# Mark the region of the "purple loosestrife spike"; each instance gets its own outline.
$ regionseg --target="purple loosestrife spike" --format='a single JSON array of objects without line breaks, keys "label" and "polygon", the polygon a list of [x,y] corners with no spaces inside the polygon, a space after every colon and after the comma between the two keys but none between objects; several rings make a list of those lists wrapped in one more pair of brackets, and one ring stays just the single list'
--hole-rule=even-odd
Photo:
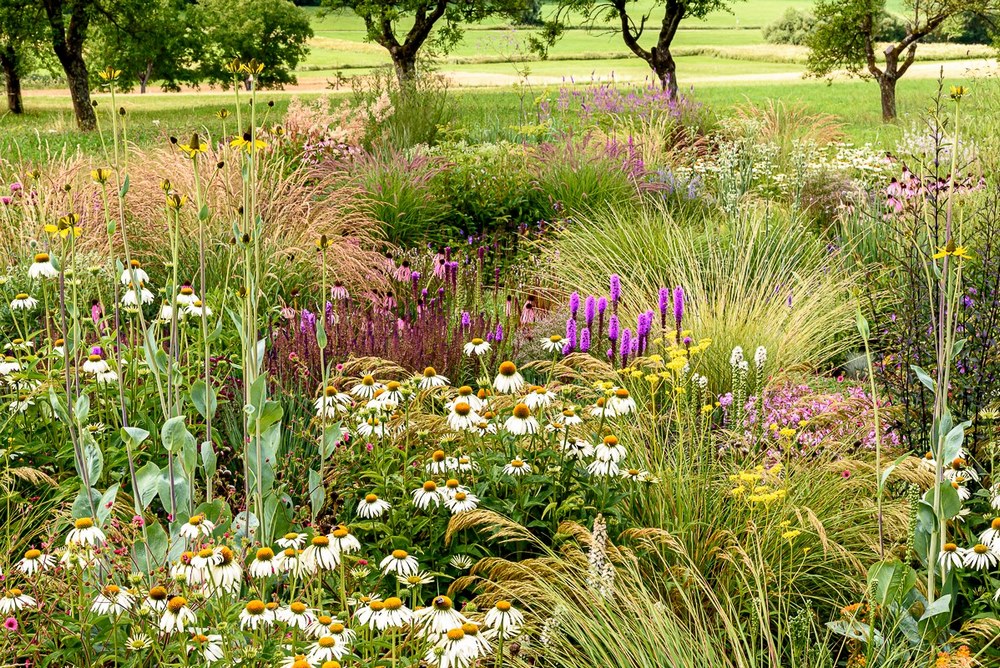
[{"label": "purple loosestrife spike", "polygon": [[625,328],[622,333],[619,350],[619,353],[621,357],[621,363],[623,367],[627,365],[627,361],[631,348],[631,333],[629,328]]},{"label": "purple loosestrife spike", "polygon": [[587,327],[585,327],[581,330],[580,335],[579,348],[581,352],[589,352],[591,345],[590,329]]},{"label": "purple loosestrife spike", "polygon": [[498,323],[496,329],[494,340],[500,343],[503,339],[503,328],[502,324]]},{"label": "purple loosestrife spike", "polygon": [[586,298],[585,302],[584,311],[585,321],[588,328],[592,326],[594,320],[596,315],[596,299],[591,295]]},{"label": "purple loosestrife spike", "polygon": [[571,316],[574,320],[576,319],[580,304],[580,297],[578,292],[573,291],[570,296],[569,304]]},{"label": "purple loosestrife spike", "polygon": [[576,347],[577,341],[577,322],[571,318],[567,320],[566,327],[566,332],[567,346],[571,352]]},{"label": "purple loosestrife spike", "polygon": [[471,325],[471,314],[467,311],[463,311],[461,318],[461,325],[463,330],[467,330]]},{"label": "purple loosestrife spike", "polygon": [[597,304],[598,312],[602,317],[607,309],[608,303],[607,298],[602,296],[598,300]]},{"label": "purple loosestrife spike", "polygon": [[673,295],[674,299],[674,315],[676,334],[676,341],[681,341],[682,324],[684,309],[684,301],[685,295],[682,287],[678,286],[675,287]]},{"label": "purple loosestrife spike", "polygon": [[315,331],[315,315],[307,309],[303,309],[301,313],[300,322],[300,328],[302,332]]},{"label": "purple loosestrife spike", "polygon": [[661,316],[661,328],[665,329],[666,325],[666,316],[669,306],[670,298],[671,294],[669,288],[662,287],[659,291],[659,309]]},{"label": "purple loosestrife spike", "polygon": [[611,315],[609,322],[608,333],[608,337],[610,341],[615,342],[619,337],[619,323],[618,319],[616,315]]}]

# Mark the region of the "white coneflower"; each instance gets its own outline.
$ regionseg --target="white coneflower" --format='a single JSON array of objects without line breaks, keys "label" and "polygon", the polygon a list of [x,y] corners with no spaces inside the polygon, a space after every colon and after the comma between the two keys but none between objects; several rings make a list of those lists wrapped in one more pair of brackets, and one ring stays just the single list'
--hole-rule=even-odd
[{"label": "white coneflower", "polygon": [[196,299],[195,301],[183,308],[185,314],[193,317],[200,318],[202,315],[209,316],[213,315],[213,310],[208,306],[203,303],[200,299]]},{"label": "white coneflower", "polygon": [[407,392],[404,392],[401,382],[395,381],[390,381],[386,383],[384,391],[380,398],[382,404],[387,410],[391,410],[404,403],[407,397]]},{"label": "white coneflower", "polygon": [[95,348],[84,363],[82,367],[84,372],[98,374],[107,372],[110,368],[107,362],[103,357],[99,349]]},{"label": "white coneflower", "polygon": [[15,338],[5,345],[5,350],[25,351],[29,351],[34,348],[34,342],[20,338]]},{"label": "white coneflower", "polygon": [[447,500],[453,498],[456,493],[461,492],[468,492],[469,490],[465,487],[455,478],[450,478],[446,480],[442,494],[444,499]]},{"label": "white coneflower", "polygon": [[121,299],[122,306],[134,308],[142,304],[148,304],[153,302],[154,295],[151,291],[144,287],[139,287],[131,286],[123,295]]},{"label": "white coneflower", "polygon": [[447,423],[450,428],[455,431],[472,431],[482,419],[479,415],[474,412],[470,404],[462,401],[453,404],[450,412],[447,417]]},{"label": "white coneflower", "polygon": [[35,606],[36,602],[34,598],[28,595],[24,594],[22,590],[18,588],[10,588],[4,592],[4,595],[0,599],[0,613],[9,614],[29,606]]},{"label": "white coneflower", "polygon": [[8,409],[13,413],[22,413],[28,410],[28,409],[35,404],[33,400],[29,395],[21,394],[9,404]]},{"label": "white coneflower", "polygon": [[49,278],[55,278],[59,273],[51,261],[49,254],[45,253],[39,253],[34,256],[34,260],[28,271],[28,275],[30,279]]},{"label": "white coneflower", "polygon": [[424,635],[440,635],[469,621],[466,617],[454,609],[452,599],[447,596],[441,595],[434,598],[431,605],[415,611],[413,620],[415,625],[421,628]]},{"label": "white coneflower", "polygon": [[106,385],[111,384],[117,382],[118,378],[117,373],[113,370],[109,370],[104,372],[96,374],[96,380],[99,385]]},{"label": "white coneflower", "polygon": [[457,395],[454,399],[448,402],[445,406],[448,410],[452,410],[456,404],[465,403],[471,407],[472,411],[477,413],[486,406],[486,401],[478,397],[472,387],[466,385],[458,388]]},{"label": "white coneflower", "polygon": [[524,379],[518,371],[516,365],[510,361],[506,361],[500,364],[498,375],[494,378],[493,387],[499,392],[505,394],[512,394],[520,392],[524,386]]},{"label": "white coneflower", "polygon": [[362,419],[358,422],[357,429],[357,433],[364,438],[371,437],[380,438],[386,435],[388,429],[387,425],[382,419],[375,415],[371,415],[366,419]]},{"label": "white coneflower", "polygon": [[356,638],[356,632],[346,627],[345,624],[335,619],[327,628],[326,632],[322,635],[331,635],[339,640],[342,645],[350,645]]},{"label": "white coneflower", "polygon": [[123,270],[120,276],[120,281],[123,286],[127,286],[131,284],[143,285],[149,281],[149,277],[146,271],[141,268],[141,263],[137,260],[133,259],[128,267]]},{"label": "white coneflower", "polygon": [[953,460],[950,466],[944,469],[943,476],[950,481],[956,481],[958,480],[979,482],[980,476],[974,467],[969,467],[965,459],[959,456]]},{"label": "white coneflower", "polygon": [[308,656],[308,660],[321,666],[328,661],[337,661],[350,652],[349,647],[341,642],[335,637],[331,635],[326,635],[317,639],[315,643],[311,646]]},{"label": "white coneflower", "polygon": [[372,493],[367,495],[359,502],[356,512],[357,516],[363,519],[376,519],[380,517],[392,507],[387,501],[380,499],[376,494]]},{"label": "white coneflower", "polygon": [[286,658],[279,664],[279,668],[314,668],[312,663],[305,654],[295,654]]},{"label": "white coneflower", "polygon": [[207,663],[212,663],[222,659],[224,654],[222,648],[222,635],[208,635],[197,633],[192,635],[188,647],[188,652],[195,652],[201,655],[202,659]]},{"label": "white coneflower", "polygon": [[448,471],[446,453],[442,450],[436,450],[432,455],[430,461],[425,466],[425,470],[429,473],[437,475],[443,474]]},{"label": "white coneflower", "polygon": [[490,349],[490,343],[480,338],[474,338],[464,345],[463,350],[466,356],[472,356],[474,355],[479,356],[487,353]]},{"label": "white coneflower", "polygon": [[531,411],[529,407],[523,403],[518,403],[514,408],[511,417],[507,419],[504,425],[505,429],[509,432],[516,435],[526,435],[538,433],[539,426],[538,421],[531,415]]},{"label": "white coneflower", "polygon": [[607,460],[595,459],[588,465],[587,469],[590,475],[597,477],[611,477],[618,476],[620,472],[620,468],[615,461],[609,459]]},{"label": "white coneflower", "polygon": [[470,569],[474,564],[474,560],[469,555],[463,554],[458,554],[452,556],[449,560],[449,565],[458,570],[463,571]]},{"label": "white coneflower", "polygon": [[654,479],[649,472],[641,469],[630,468],[621,470],[621,475],[623,478],[632,482],[653,482]]},{"label": "white coneflower", "polygon": [[61,338],[57,338],[53,343],[52,354],[58,357],[63,357],[65,354],[65,341]]},{"label": "white coneflower", "polygon": [[575,438],[571,438],[566,440],[562,447],[563,452],[568,459],[573,460],[581,460],[589,457],[593,455],[594,449],[591,443],[583,439]]},{"label": "white coneflower", "polygon": [[172,579],[195,585],[201,583],[201,569],[197,569],[192,565],[192,561],[197,553],[190,551],[183,551],[175,564],[171,564],[170,575]]},{"label": "white coneflower", "polygon": [[404,588],[409,589],[432,583],[434,580],[434,576],[429,573],[424,571],[421,571],[415,574],[407,576],[397,576],[397,580]]},{"label": "white coneflower", "polygon": [[229,592],[236,592],[240,587],[242,576],[242,566],[231,549],[226,546],[221,546],[215,549],[218,556],[218,561],[209,564],[209,573],[215,586]]},{"label": "white coneflower", "polygon": [[422,486],[412,492],[414,505],[421,510],[425,510],[431,505],[439,507],[442,500],[442,493],[438,488],[435,482],[429,480],[424,482]]},{"label": "white coneflower", "polygon": [[104,545],[106,541],[106,537],[102,530],[95,525],[94,519],[90,517],[76,519],[74,523],[74,528],[69,532],[66,542],[81,546],[91,546],[98,547]]},{"label": "white coneflower", "polygon": [[92,548],[72,543],[67,541],[64,551],[58,562],[68,569],[76,569],[84,571],[96,564],[97,560],[96,551]]},{"label": "white coneflower", "polygon": [[413,613],[403,602],[399,597],[392,596],[385,599],[383,609],[375,614],[375,623],[379,630],[384,630],[390,628],[399,628],[409,625],[412,619]]},{"label": "white coneflower", "polygon": [[393,574],[397,576],[406,576],[414,574],[419,571],[419,564],[416,558],[411,555],[405,550],[397,549],[381,561],[379,566],[384,575]]},{"label": "white coneflower", "polygon": [[599,418],[613,418],[617,416],[614,406],[610,403],[606,397],[600,397],[596,400],[594,405],[590,407],[589,411],[592,416]]},{"label": "white coneflower", "polygon": [[375,599],[370,599],[357,609],[354,615],[356,621],[362,626],[366,626],[373,630],[377,630],[377,616],[384,608],[384,602],[377,598]]},{"label": "white coneflower", "polygon": [[454,467],[449,464],[449,470],[453,470],[456,469],[461,472],[468,472],[478,470],[479,468],[478,464],[472,460],[470,456],[464,455],[454,459],[455,465]]},{"label": "white coneflower", "polygon": [[455,495],[448,499],[445,504],[452,514],[457,514],[473,510],[478,507],[479,498],[470,493],[460,491],[455,493]]},{"label": "white coneflower", "polygon": [[976,570],[982,570],[995,568],[1000,560],[997,555],[989,546],[980,543],[969,549],[965,550],[963,558],[963,564],[966,568],[970,568]]},{"label": "white coneflower", "polygon": [[580,424],[584,421],[577,415],[576,408],[572,406],[563,408],[561,422],[567,427],[569,427]]},{"label": "white coneflower", "polygon": [[414,382],[418,382],[419,389],[430,389],[436,387],[441,387],[446,385],[450,382],[447,377],[437,374],[436,370],[432,367],[426,367],[421,375],[414,378]]},{"label": "white coneflower", "polygon": [[1000,547],[1000,516],[992,520],[989,528],[986,529],[980,536],[980,540],[982,543],[995,549]]},{"label": "white coneflower", "polygon": [[523,398],[523,402],[532,411],[549,406],[556,398],[556,394],[547,389],[543,386],[537,386]]},{"label": "white coneflower", "polygon": [[594,456],[598,459],[604,461],[613,461],[617,463],[621,462],[627,454],[626,449],[619,442],[618,438],[613,435],[608,435],[595,447]]},{"label": "white coneflower", "polygon": [[255,578],[266,578],[274,575],[279,571],[275,562],[275,555],[273,550],[268,547],[263,547],[256,551],[254,560],[251,563],[248,570],[250,575]]},{"label": "white coneflower", "polygon": [[165,587],[157,585],[150,588],[142,604],[157,613],[164,611],[168,601],[168,593]]},{"label": "white coneflower", "polygon": [[275,556],[275,566],[279,571],[284,572],[297,577],[305,574],[309,571],[308,567],[301,558],[301,551],[290,547]]},{"label": "white coneflower", "polygon": [[105,615],[110,614],[115,615],[126,612],[131,609],[135,601],[134,597],[127,591],[123,590],[116,585],[111,584],[103,587],[94,600],[91,607],[91,611],[100,615]]},{"label": "white coneflower", "polygon": [[317,417],[333,420],[337,418],[339,414],[347,412],[352,403],[350,395],[340,392],[334,385],[329,385],[324,389],[323,393],[314,403]]},{"label": "white coneflower", "polygon": [[342,525],[338,525],[330,535],[332,545],[341,555],[354,553],[361,550],[361,545],[357,538],[351,534],[346,526]]},{"label": "white coneflower", "polygon": [[524,615],[512,606],[511,602],[504,600],[500,600],[485,615],[484,624],[487,628],[491,636],[499,636],[505,639],[509,639],[518,635],[523,627],[524,621]]},{"label": "white coneflower", "polygon": [[461,644],[461,652],[466,662],[473,665],[479,657],[491,654],[491,646],[485,635],[481,633],[479,625],[473,622],[467,622],[461,626],[465,636]]},{"label": "white coneflower", "polygon": [[273,611],[267,608],[264,602],[260,600],[251,600],[246,605],[244,609],[239,615],[241,629],[257,630],[261,626],[265,627],[273,624],[275,620],[275,615]]},{"label": "white coneflower", "polygon": [[335,570],[340,562],[340,554],[332,544],[329,536],[313,536],[310,545],[304,550],[302,558],[312,571],[325,571]]},{"label": "white coneflower", "polygon": [[183,525],[179,531],[180,536],[192,540],[196,540],[201,537],[209,537],[215,529],[215,525],[206,518],[204,514],[196,514],[191,516],[187,522]]},{"label": "white coneflower", "polygon": [[276,542],[280,548],[290,548],[301,549],[308,537],[307,533],[290,532],[283,535]]},{"label": "white coneflower", "polygon": [[137,632],[129,636],[124,646],[126,650],[131,653],[135,653],[144,651],[152,647],[153,642],[148,634],[141,632]]},{"label": "white coneflower", "polygon": [[17,568],[26,575],[32,576],[36,573],[47,570],[56,564],[56,560],[54,556],[50,554],[43,554],[39,549],[30,549],[25,552],[23,557],[18,563]]},{"label": "white coneflower", "polygon": [[623,416],[631,413],[636,410],[637,406],[634,400],[627,389],[623,388],[616,388],[612,397],[608,400],[610,405],[616,416]]},{"label": "white coneflower", "polygon": [[955,543],[945,543],[942,548],[938,556],[938,563],[944,574],[953,568],[960,568],[963,563],[963,556],[962,552]]},{"label": "white coneflower", "polygon": [[199,299],[190,285],[182,285],[175,298],[175,303],[181,307],[188,306],[192,304]]},{"label": "white coneflower", "polygon": [[207,547],[197,552],[191,561],[191,565],[195,568],[206,572],[210,564],[217,564],[222,562],[222,555],[213,548]]},{"label": "white coneflower", "polygon": [[278,620],[293,628],[298,628],[305,631],[314,618],[314,616],[305,604],[299,601],[294,601],[286,607],[278,609],[277,614]]},{"label": "white coneflower", "polygon": [[192,610],[187,606],[187,599],[180,596],[175,596],[169,600],[165,609],[160,619],[159,626],[160,630],[164,633],[182,632],[185,628],[195,624],[197,620],[196,616]]},{"label": "white coneflower", "polygon": [[544,351],[551,353],[561,353],[565,345],[564,339],[561,335],[555,334],[544,340],[541,345]]},{"label": "white coneflower", "polygon": [[360,399],[366,400],[372,398],[378,390],[386,388],[382,383],[378,383],[371,375],[365,375],[360,381],[351,388],[351,394]]},{"label": "white coneflower", "polygon": [[470,664],[466,656],[465,634],[462,627],[448,629],[440,638],[437,644],[429,648],[424,658],[425,663],[436,668],[464,668]]},{"label": "white coneflower", "polygon": [[7,355],[0,358],[0,375],[10,375],[20,370],[20,364],[13,356]]},{"label": "white coneflower", "polygon": [[172,321],[173,315],[174,313],[172,305],[165,302],[160,307],[157,317],[157,321],[161,323],[168,323]]},{"label": "white coneflower", "polygon": [[967,501],[971,496],[971,491],[967,485],[963,484],[965,481],[960,475],[956,480],[951,483],[952,487],[956,490],[958,496],[961,501]]},{"label": "white coneflower", "polygon": [[530,474],[532,470],[531,466],[525,460],[516,457],[503,467],[503,471],[506,475],[515,476],[520,476]]},{"label": "white coneflower", "polygon": [[10,308],[12,311],[19,310],[30,310],[35,308],[38,303],[37,299],[25,293],[18,293],[10,304]]}]

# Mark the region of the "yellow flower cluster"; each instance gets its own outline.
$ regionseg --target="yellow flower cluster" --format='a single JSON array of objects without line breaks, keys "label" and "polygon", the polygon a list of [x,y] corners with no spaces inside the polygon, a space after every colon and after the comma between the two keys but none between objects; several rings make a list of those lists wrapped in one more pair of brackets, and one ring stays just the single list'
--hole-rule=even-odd
[{"label": "yellow flower cluster", "polygon": [[970,668],[975,665],[974,661],[970,655],[969,647],[963,645],[954,652],[940,652],[935,662],[935,668]]},{"label": "yellow flower cluster", "polygon": [[730,491],[731,496],[744,499],[751,504],[769,506],[777,502],[783,501],[787,496],[787,490],[781,486],[780,474],[783,466],[779,463],[766,470],[761,464],[751,470],[742,471],[729,477],[731,481],[737,483]]}]

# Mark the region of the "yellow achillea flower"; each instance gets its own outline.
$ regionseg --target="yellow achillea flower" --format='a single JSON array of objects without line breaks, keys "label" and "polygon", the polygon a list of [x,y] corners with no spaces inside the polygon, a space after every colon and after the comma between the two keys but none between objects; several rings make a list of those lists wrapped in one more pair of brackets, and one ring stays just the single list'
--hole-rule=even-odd
[{"label": "yellow achillea flower", "polygon": [[781,537],[786,540],[791,541],[793,540],[801,534],[801,530],[790,530],[782,533]]}]

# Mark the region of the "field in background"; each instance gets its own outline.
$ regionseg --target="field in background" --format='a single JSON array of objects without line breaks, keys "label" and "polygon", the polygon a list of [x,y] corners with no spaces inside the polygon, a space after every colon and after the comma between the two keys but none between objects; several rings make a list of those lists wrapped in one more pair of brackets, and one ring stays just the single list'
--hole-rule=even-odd
[{"label": "field in background", "polygon": [[[703,21],[685,21],[675,42],[680,86],[687,94],[724,115],[732,105],[774,98],[840,117],[852,141],[887,146],[927,108],[941,67],[949,84],[972,85],[993,68],[986,47],[955,45],[921,45],[921,59],[899,84],[901,124],[886,127],[880,123],[877,86],[870,82],[838,78],[831,83],[803,78],[805,52],[802,48],[764,44],[761,29],[791,7],[808,8],[808,0],[754,0],[737,4],[734,13],[714,13]],[[569,29],[545,61],[515,62],[530,56],[523,47],[524,32],[494,20],[470,28],[455,51],[435,62],[434,68],[452,81],[456,103],[455,129],[472,140],[516,139],[516,127],[535,122],[536,101],[546,96],[554,97],[562,86],[609,80],[641,82],[649,77],[645,64],[627,53],[618,36],[578,29]],[[292,96],[349,95],[351,77],[365,74],[390,62],[380,46],[365,42],[362,19],[347,13],[321,15],[313,8],[315,34],[308,57],[298,70],[299,85],[286,91],[265,93],[276,105],[270,113],[279,116]],[[33,159],[64,151],[100,151],[100,138],[76,132],[68,98],[63,91],[27,91],[27,114],[19,118],[0,112],[0,157],[23,155]],[[177,94],[148,93],[120,96],[127,109],[130,139],[147,146],[197,129],[218,135],[222,128],[214,112],[233,103],[230,94],[205,89]],[[339,78],[341,90],[332,92],[327,84]],[[107,96],[96,94],[103,110],[107,112]],[[889,7],[900,12],[903,0],[892,0]]]}]

